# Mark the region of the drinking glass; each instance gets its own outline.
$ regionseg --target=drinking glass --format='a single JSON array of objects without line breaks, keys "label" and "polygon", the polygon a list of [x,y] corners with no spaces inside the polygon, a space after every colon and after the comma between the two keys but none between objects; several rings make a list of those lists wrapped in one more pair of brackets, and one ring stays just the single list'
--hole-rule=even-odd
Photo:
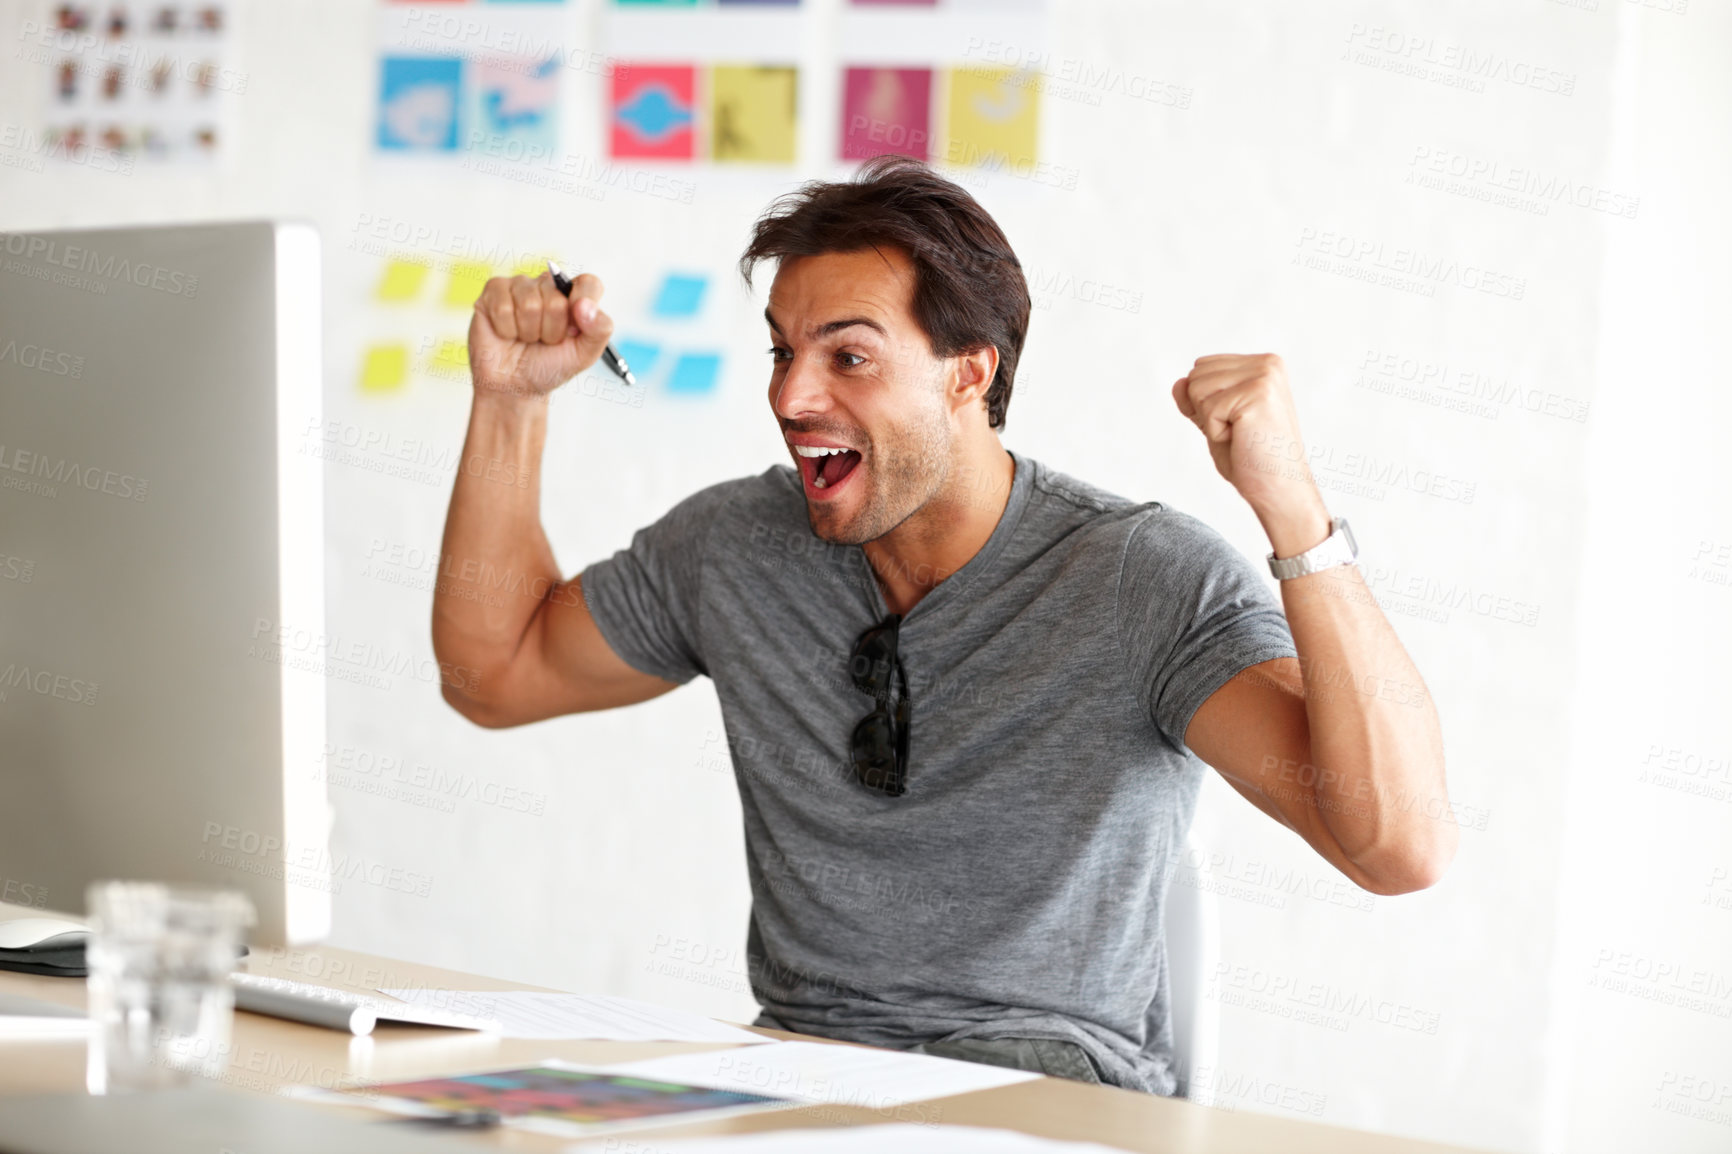
[{"label": "drinking glass", "polygon": [[219,1078],[228,1063],[234,994],[228,978],[236,963],[245,928],[254,923],[254,910],[245,896],[235,891],[181,888],[152,882],[106,881],[93,884],[86,893],[92,933],[87,947],[88,1009],[92,1024],[87,1062],[87,1089],[94,1094],[185,1085],[195,1077]]}]

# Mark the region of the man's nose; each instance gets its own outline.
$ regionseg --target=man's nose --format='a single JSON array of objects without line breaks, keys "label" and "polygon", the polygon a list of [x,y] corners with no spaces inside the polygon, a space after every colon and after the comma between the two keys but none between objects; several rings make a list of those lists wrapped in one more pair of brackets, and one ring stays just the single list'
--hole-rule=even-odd
[{"label": "man's nose", "polygon": [[796,419],[803,415],[826,412],[830,406],[830,398],[821,363],[815,358],[796,353],[786,368],[774,398],[774,408],[778,416],[787,419]]}]

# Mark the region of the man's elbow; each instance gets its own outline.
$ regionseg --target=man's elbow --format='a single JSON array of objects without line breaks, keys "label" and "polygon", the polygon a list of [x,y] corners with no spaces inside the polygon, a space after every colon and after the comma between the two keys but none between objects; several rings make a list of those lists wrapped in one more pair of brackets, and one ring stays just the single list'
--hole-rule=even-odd
[{"label": "man's elbow", "polygon": [[480,727],[492,729],[506,728],[521,724],[521,720],[507,715],[496,706],[451,684],[444,684],[440,691],[447,704],[466,719]]},{"label": "man's elbow", "polygon": [[1435,823],[1438,828],[1417,831],[1387,851],[1359,864],[1365,876],[1361,887],[1381,896],[1396,896],[1430,888],[1441,880],[1454,858],[1460,833],[1452,823]]}]

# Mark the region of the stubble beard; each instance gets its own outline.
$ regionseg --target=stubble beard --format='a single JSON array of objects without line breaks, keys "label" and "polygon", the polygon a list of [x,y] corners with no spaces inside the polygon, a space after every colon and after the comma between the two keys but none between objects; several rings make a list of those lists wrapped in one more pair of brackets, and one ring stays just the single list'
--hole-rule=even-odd
[{"label": "stubble beard", "polygon": [[942,416],[933,413],[932,418],[881,449],[875,446],[868,478],[872,484],[859,509],[846,520],[840,520],[830,508],[808,502],[809,523],[815,535],[831,544],[848,546],[863,545],[888,534],[927,505],[941,491],[950,470],[952,450]]}]

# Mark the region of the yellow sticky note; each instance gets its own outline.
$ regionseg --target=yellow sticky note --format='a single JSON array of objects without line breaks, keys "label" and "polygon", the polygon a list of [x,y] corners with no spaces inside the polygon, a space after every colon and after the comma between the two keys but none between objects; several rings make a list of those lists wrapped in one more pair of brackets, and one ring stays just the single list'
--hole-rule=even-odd
[{"label": "yellow sticky note", "polygon": [[376,288],[376,296],[379,301],[396,303],[414,299],[419,294],[427,272],[427,266],[409,260],[394,258],[387,261],[383,274]]},{"label": "yellow sticky note", "polygon": [[436,375],[444,377],[456,377],[467,379],[469,366],[466,339],[447,339],[441,341],[435,348],[430,361],[430,370]]},{"label": "yellow sticky note", "polygon": [[474,304],[486,282],[493,274],[493,269],[489,264],[482,262],[459,261],[452,265],[443,301],[446,306],[464,308],[470,308]]},{"label": "yellow sticky note", "polygon": [[712,69],[712,153],[714,160],[756,163],[792,163],[795,158],[797,71],[790,67],[717,66]]},{"label": "yellow sticky note", "polygon": [[366,351],[361,374],[360,387],[363,392],[382,392],[400,389],[407,380],[408,354],[406,346],[398,344],[372,346]]},{"label": "yellow sticky note", "polygon": [[1010,68],[951,68],[949,76],[950,89],[946,159],[953,164],[971,167],[1007,167],[1014,171],[1027,171],[1037,160],[1039,75]]}]

